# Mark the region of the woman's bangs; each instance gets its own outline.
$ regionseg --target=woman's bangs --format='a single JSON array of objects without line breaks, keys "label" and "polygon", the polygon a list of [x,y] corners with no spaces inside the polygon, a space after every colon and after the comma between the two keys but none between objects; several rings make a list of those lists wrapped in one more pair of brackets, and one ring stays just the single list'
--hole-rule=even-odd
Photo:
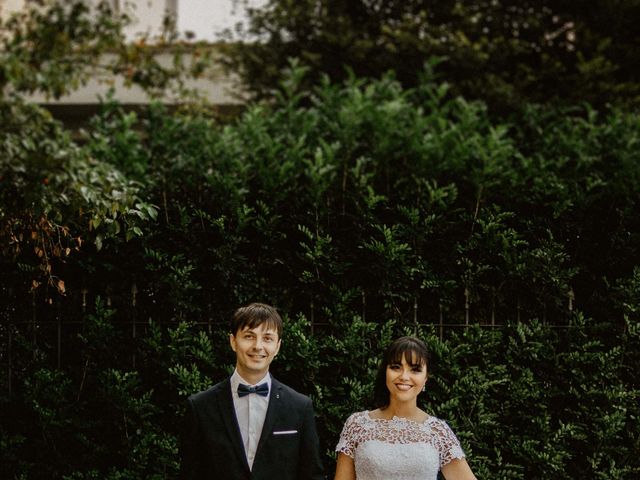
[{"label": "woman's bangs", "polygon": [[412,366],[422,366],[428,364],[428,359],[425,355],[425,352],[422,352],[414,346],[408,343],[406,344],[398,344],[390,350],[387,365],[398,364],[402,364],[402,358],[404,357],[407,363]]}]

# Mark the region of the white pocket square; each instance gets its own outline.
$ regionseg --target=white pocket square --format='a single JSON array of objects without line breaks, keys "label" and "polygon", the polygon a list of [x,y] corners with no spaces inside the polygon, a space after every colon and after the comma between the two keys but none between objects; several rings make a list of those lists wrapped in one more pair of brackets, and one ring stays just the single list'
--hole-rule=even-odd
[{"label": "white pocket square", "polygon": [[296,430],[287,430],[283,431],[275,431],[274,430],[273,435],[287,435],[296,434],[299,432]]}]

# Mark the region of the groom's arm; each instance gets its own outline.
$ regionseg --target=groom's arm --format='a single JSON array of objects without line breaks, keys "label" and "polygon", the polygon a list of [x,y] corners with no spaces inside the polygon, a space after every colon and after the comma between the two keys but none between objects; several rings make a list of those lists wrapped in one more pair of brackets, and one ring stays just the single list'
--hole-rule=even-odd
[{"label": "groom's arm", "polygon": [[203,457],[203,448],[205,444],[192,400],[188,399],[182,432],[180,442],[180,453],[181,461],[179,480],[199,480],[207,477],[204,472]]},{"label": "groom's arm", "polygon": [[319,448],[319,442],[313,408],[311,400],[307,398],[307,403],[303,411],[303,423],[301,435],[301,439],[299,465],[299,473],[298,478],[301,480],[325,480]]}]

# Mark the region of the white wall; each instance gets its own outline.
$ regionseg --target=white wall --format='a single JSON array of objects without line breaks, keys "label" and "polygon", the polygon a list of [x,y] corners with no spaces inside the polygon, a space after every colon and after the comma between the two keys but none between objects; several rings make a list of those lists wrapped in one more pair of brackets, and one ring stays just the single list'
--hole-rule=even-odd
[{"label": "white wall", "polygon": [[4,18],[8,17],[10,14],[23,8],[25,0],[0,0],[0,16]]},{"label": "white wall", "polygon": [[120,0],[120,11],[130,13],[133,19],[133,23],[124,30],[128,38],[133,39],[141,35],[148,35],[152,36],[161,32],[164,19],[166,15],[171,15],[175,18],[177,14],[177,2],[173,0]]}]

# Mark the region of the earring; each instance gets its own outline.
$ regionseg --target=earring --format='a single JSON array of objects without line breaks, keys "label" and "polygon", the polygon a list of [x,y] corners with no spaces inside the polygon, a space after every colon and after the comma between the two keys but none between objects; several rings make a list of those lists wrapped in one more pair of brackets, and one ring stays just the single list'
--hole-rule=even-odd
[{"label": "earring", "polygon": [[426,382],[423,386],[422,391],[425,392],[426,390]]}]

